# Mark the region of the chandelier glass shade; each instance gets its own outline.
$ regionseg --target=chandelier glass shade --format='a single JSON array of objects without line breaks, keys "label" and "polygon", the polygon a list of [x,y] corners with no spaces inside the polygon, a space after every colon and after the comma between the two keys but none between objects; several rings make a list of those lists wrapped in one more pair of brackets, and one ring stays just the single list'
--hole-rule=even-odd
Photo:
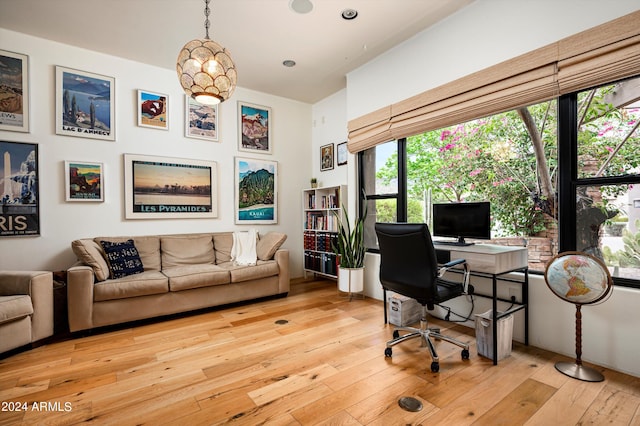
[{"label": "chandelier glass shade", "polygon": [[229,98],[235,89],[237,81],[237,75],[235,65],[228,51],[223,47],[210,39],[208,34],[209,24],[209,9],[208,4],[210,0],[205,0],[206,7],[205,12],[206,19],[205,23],[206,35],[205,39],[194,39],[185,44],[178,56],[176,68],[178,77],[181,85],[186,94],[200,103],[211,105],[223,102]]}]

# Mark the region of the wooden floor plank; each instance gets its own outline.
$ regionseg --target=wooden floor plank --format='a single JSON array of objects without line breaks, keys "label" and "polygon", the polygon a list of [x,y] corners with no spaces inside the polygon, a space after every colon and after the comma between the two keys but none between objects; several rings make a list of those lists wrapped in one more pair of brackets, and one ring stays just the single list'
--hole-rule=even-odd
[{"label": "wooden floor plank", "polygon": [[[372,425],[433,424],[437,425],[496,424],[495,418],[508,418],[511,424],[543,425],[556,424],[618,424],[640,426],[640,378],[599,367],[606,379],[599,383],[587,383],[567,377],[554,369],[555,362],[569,358],[514,342],[511,355],[494,366],[492,361],[477,355],[473,329],[435,319],[429,323],[470,344],[471,360],[461,360],[459,348],[446,342],[435,342],[440,358],[440,373],[431,373],[429,353],[415,340],[394,347],[392,359],[384,356],[385,342],[391,338],[393,326],[383,324],[383,303],[373,299],[350,300],[340,296],[332,280],[296,281],[287,298],[269,298],[253,302],[67,335],[27,351],[0,356],[0,401],[29,404],[28,411],[0,411],[0,425],[62,424],[137,425],[217,425],[222,424],[255,425]],[[404,411],[398,404],[400,396],[411,396],[422,402],[423,409],[417,412]]]}]

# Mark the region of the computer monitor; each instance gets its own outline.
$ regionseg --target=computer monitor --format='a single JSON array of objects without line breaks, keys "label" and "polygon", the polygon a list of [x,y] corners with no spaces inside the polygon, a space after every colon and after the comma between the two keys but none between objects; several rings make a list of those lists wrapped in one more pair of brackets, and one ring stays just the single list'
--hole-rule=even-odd
[{"label": "computer monitor", "polygon": [[457,245],[470,245],[474,243],[465,242],[465,238],[480,239],[491,239],[490,202],[469,202],[467,203],[437,203],[433,204],[433,223],[432,232],[435,237],[449,237],[456,238],[456,241],[434,241],[438,243],[445,243]]}]

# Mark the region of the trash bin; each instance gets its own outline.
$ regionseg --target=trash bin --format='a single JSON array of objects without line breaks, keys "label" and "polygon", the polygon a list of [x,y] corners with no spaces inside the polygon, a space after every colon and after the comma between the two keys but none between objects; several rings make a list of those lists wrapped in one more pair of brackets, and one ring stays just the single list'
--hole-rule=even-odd
[{"label": "trash bin", "polygon": [[[493,339],[492,324],[493,326],[492,309],[484,313],[475,315],[476,342],[478,355],[493,359]],[[497,361],[510,356],[512,348],[513,322],[514,320],[513,315],[508,315],[497,320]]]},{"label": "trash bin", "polygon": [[397,326],[408,326],[419,321],[422,313],[422,306],[414,299],[391,292],[388,296],[388,322]]}]

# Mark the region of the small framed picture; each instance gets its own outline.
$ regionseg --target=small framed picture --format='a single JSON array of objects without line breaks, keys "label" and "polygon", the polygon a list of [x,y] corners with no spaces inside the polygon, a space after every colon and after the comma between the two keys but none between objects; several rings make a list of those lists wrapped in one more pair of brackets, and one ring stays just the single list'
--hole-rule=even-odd
[{"label": "small framed picture", "polygon": [[272,115],[271,108],[247,103],[240,101],[238,103],[239,128],[238,131],[239,136],[238,149],[242,151],[254,152],[268,154],[272,154]]},{"label": "small framed picture", "polygon": [[330,170],[334,168],[334,143],[321,146],[320,151],[321,151],[320,160],[320,170],[325,171]]},{"label": "small framed picture", "polygon": [[76,161],[65,161],[65,196],[66,201],[94,202],[100,202],[104,201],[103,183],[104,181],[104,172],[103,163]]},{"label": "small framed picture", "polygon": [[155,93],[143,90],[138,90],[138,94],[137,98],[138,104],[138,126],[164,130],[169,130],[168,116],[169,118],[168,110],[169,104],[167,95],[163,94]]},{"label": "small framed picture", "polygon": [[199,103],[189,96],[185,95],[185,137],[200,139],[211,141],[218,141],[218,105],[205,105]]},{"label": "small framed picture", "polygon": [[0,130],[4,130],[20,132],[29,132],[29,85],[28,74],[29,70],[28,63],[29,59],[27,55],[6,51],[0,49]]},{"label": "small framed picture", "polygon": [[337,165],[339,166],[346,165],[348,160],[347,142],[344,142],[337,145]]},{"label": "small framed picture", "polygon": [[77,70],[56,66],[56,134],[63,135],[115,141],[115,78]]}]

